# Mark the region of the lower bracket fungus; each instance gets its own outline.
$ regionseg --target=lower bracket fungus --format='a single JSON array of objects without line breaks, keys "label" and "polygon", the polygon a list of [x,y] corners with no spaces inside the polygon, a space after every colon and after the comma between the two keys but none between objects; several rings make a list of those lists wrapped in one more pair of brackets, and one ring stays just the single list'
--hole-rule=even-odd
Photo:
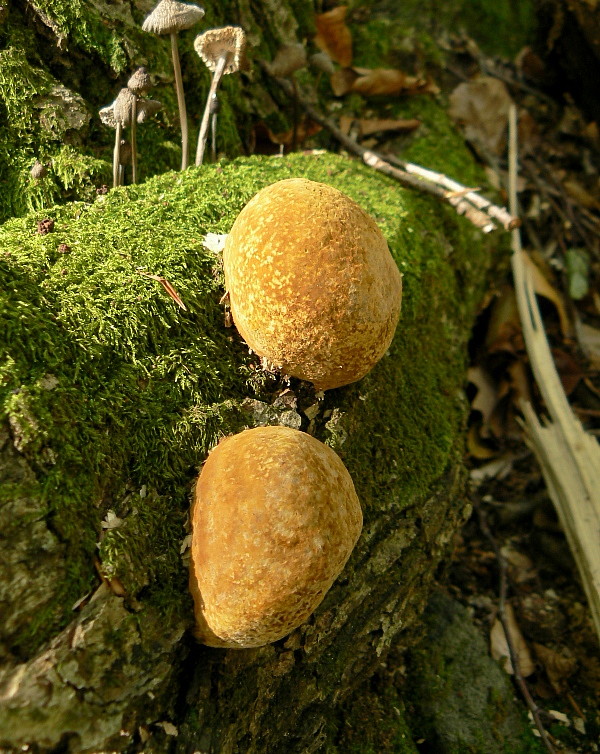
[{"label": "lower bracket fungus", "polygon": [[192,531],[190,587],[195,602],[196,636],[202,643],[215,647],[242,648],[259,647],[282,638],[304,622],[318,606],[346,563],[362,530],[362,513],[352,480],[342,461],[332,449],[305,433],[282,426],[268,426],[247,430],[227,438],[210,453],[197,482],[192,513]]},{"label": "lower bracket fungus", "polygon": [[399,317],[402,292],[401,275],[390,253],[385,239],[374,220],[355,202],[334,187],[300,178],[280,181],[263,189],[251,199],[234,222],[224,249],[225,284],[230,296],[232,316],[240,333],[252,350],[290,375],[313,382],[317,391],[338,387],[360,380],[385,354],[393,337]]}]

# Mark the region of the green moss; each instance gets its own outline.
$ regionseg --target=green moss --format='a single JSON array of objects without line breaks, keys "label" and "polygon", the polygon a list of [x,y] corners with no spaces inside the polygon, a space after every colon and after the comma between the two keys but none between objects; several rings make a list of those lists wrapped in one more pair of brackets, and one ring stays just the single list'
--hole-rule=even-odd
[{"label": "green moss", "polygon": [[420,645],[411,652],[409,667],[409,695],[416,712],[411,719],[414,735],[426,739],[433,750],[442,754],[487,754],[492,751],[504,754],[541,754],[544,748],[531,731],[522,708],[513,703],[513,690],[507,676],[490,657],[484,640],[470,621],[466,610],[439,591],[433,595],[424,616],[426,633]]},{"label": "green moss", "polygon": [[386,0],[380,0],[375,3],[357,0],[351,4],[351,18],[367,11],[369,15],[367,23],[350,24],[356,40],[362,42],[354,49],[359,49],[361,56],[367,55],[372,66],[385,67],[385,61],[390,61],[390,57],[411,49],[424,53],[430,62],[441,62],[439,47],[435,42],[436,37],[445,32],[466,33],[477,42],[485,53],[513,58],[524,45],[531,43],[535,29],[535,6],[531,0],[520,2],[513,0],[455,0],[451,3],[440,3],[435,0],[407,0],[401,4]]},{"label": "green moss", "polygon": [[[405,293],[402,325],[389,357],[359,385],[328,394],[328,403],[352,412],[352,439],[339,448],[355,479],[368,517],[383,506],[400,506],[421,495],[452,459],[463,412],[460,390],[464,365],[461,351],[449,361],[445,353],[467,337],[455,323],[471,316],[481,289],[459,296],[462,269],[481,281],[487,260],[473,231],[449,210],[405,190],[354,161],[330,155],[310,158],[294,155],[287,159],[255,158],[155,177],[144,185],[117,189],[89,204],[75,203],[43,212],[55,220],[54,232],[42,237],[36,233],[37,214],[9,221],[0,230],[0,258],[2,363],[1,406],[20,431],[20,448],[38,471],[44,493],[40,511],[69,550],[70,578],[55,585],[55,599],[39,627],[33,624],[20,637],[21,650],[31,650],[67,620],[70,605],[87,590],[94,577],[93,558],[99,552],[107,574],[121,578],[131,596],[142,590],[168,610],[185,604],[185,573],[179,555],[192,478],[219,436],[239,429],[244,420],[236,406],[257,388],[249,379],[249,356],[238,339],[222,326],[219,277],[212,273],[217,260],[200,244],[204,232],[227,232],[240,208],[261,186],[295,174],[327,182],[350,194],[378,220],[404,273]],[[182,312],[158,282],[140,273],[163,276],[175,287],[188,309]],[[110,509],[123,519],[123,526],[103,533],[101,522]],[[420,394],[428,398],[408,411],[403,401]],[[71,249],[64,255],[56,250],[62,242]],[[389,394],[407,397],[390,404]]]}]

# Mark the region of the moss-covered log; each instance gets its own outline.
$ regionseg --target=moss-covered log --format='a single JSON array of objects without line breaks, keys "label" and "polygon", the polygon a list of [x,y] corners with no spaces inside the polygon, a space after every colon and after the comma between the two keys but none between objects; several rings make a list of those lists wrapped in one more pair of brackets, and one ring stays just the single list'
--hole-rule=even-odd
[{"label": "moss-covered log", "polygon": [[[75,203],[7,222],[0,230],[0,314],[2,429],[0,440],[2,571],[0,575],[1,633],[0,747],[35,744],[42,750],[113,750],[249,752],[314,752],[328,735],[328,713],[378,664],[392,642],[411,628],[427,597],[427,586],[450,538],[465,515],[461,466],[466,342],[482,291],[490,254],[480,235],[448,208],[407,191],[345,157],[318,155],[250,159],[155,177],[144,185],[117,189],[91,203]],[[336,448],[352,474],[365,514],[365,530],[347,568],[312,619],[286,639],[259,650],[223,651],[195,646],[188,633],[192,614],[183,553],[190,488],[201,462],[220,436],[263,421],[301,426]],[[284,396],[282,381],[260,371],[235,332],[223,326],[220,260],[201,245],[205,232],[226,232],[244,203],[263,185],[293,175],[330,183],[350,195],[377,219],[404,276],[405,294],[401,323],[389,353],[365,380],[316,399],[309,386],[295,382]],[[438,115],[425,141],[468,165],[468,156]],[[185,312],[148,273],[166,278],[181,296]],[[40,234],[36,223],[47,215],[55,222],[52,233]],[[304,410],[317,403],[318,414],[309,422]],[[106,580],[100,587],[96,567]]]}]

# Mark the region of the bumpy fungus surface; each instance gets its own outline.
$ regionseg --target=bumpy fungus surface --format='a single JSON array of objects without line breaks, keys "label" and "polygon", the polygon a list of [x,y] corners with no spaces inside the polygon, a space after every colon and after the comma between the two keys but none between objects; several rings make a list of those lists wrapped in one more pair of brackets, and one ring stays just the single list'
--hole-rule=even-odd
[{"label": "bumpy fungus surface", "polygon": [[401,276],[390,253],[385,239],[374,220],[356,203],[337,189],[321,183],[298,178],[284,180],[263,189],[247,204],[234,223],[224,250],[225,279],[235,324],[251,349],[281,368],[285,373],[313,382],[317,389],[330,389],[358,381],[380,360],[390,345],[399,317],[402,291]]},{"label": "bumpy fungus surface", "polygon": [[192,542],[190,584],[195,603],[197,639],[210,646],[237,648],[256,647],[278,640],[304,622],[320,603],[347,561],[362,528],[362,513],[351,477],[337,454],[327,446],[303,432],[280,426],[268,426],[244,431],[221,442],[208,457],[197,483],[192,516]]}]

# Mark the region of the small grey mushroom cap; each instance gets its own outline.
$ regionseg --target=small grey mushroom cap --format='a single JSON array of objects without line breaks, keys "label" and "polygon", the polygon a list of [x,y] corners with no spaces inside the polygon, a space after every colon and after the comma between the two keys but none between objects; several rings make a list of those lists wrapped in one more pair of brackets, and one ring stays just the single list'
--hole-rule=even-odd
[{"label": "small grey mushroom cap", "polygon": [[309,61],[311,66],[324,73],[331,76],[335,73],[335,68],[331,59],[327,53],[321,51],[310,56]]},{"label": "small grey mushroom cap", "polygon": [[47,171],[46,166],[42,164],[37,158],[30,170],[30,174],[33,179],[38,180],[42,178],[46,175]]},{"label": "small grey mushroom cap", "polygon": [[125,126],[131,125],[131,115],[134,93],[126,87],[121,89],[114,103],[114,108],[113,106],[115,122]]},{"label": "small grey mushroom cap", "polygon": [[194,44],[194,48],[210,71],[214,72],[218,61],[223,55],[227,55],[227,64],[224,70],[224,75],[239,71],[245,63],[246,35],[242,27],[228,26],[215,29],[211,29],[196,37]]},{"label": "small grey mushroom cap", "polygon": [[114,107],[115,101],[109,105],[99,110],[99,116],[102,123],[107,126],[111,128],[116,128],[116,121],[114,113]]},{"label": "small grey mushroom cap", "polygon": [[306,48],[301,44],[296,43],[285,45],[279,48],[273,61],[267,66],[272,76],[279,77],[288,77],[296,71],[306,66],[307,60]]},{"label": "small grey mushroom cap", "polygon": [[139,67],[131,76],[127,83],[128,88],[137,95],[147,93],[152,87],[151,78],[145,67]]},{"label": "small grey mushroom cap", "polygon": [[142,123],[155,114],[162,108],[162,103],[156,100],[148,99],[139,99],[137,103],[137,117],[136,119],[138,123]]},{"label": "small grey mushroom cap", "polygon": [[160,35],[164,35],[178,32],[189,28],[202,19],[205,13],[204,9],[199,6],[191,4],[179,2],[175,0],[161,0],[151,13],[147,16],[142,25],[143,31],[154,33]]}]

